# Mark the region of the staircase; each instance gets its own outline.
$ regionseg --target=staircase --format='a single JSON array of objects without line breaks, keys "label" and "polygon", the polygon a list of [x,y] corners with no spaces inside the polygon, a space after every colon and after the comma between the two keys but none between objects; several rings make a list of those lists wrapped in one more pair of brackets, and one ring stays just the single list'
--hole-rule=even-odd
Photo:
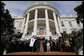
[{"label": "staircase", "polygon": [[41,40],[40,48],[40,52],[18,52],[8,53],[8,55],[76,55],[76,53],[72,52],[44,52],[43,45],[43,40]]},{"label": "staircase", "polygon": [[30,52],[15,52],[13,53],[8,53],[8,55],[76,55],[76,53],[72,52],[46,52],[42,53],[32,52],[34,53]]}]

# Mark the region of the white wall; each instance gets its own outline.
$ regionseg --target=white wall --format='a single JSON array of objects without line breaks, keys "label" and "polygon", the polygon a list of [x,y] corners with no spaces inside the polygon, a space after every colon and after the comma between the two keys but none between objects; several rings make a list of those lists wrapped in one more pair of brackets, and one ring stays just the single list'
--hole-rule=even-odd
[{"label": "white wall", "polygon": [[[83,27],[82,23],[80,27],[79,27],[75,19],[75,18],[70,17],[72,18],[68,17],[70,18],[67,17],[66,19],[66,16],[64,20],[64,18],[60,18],[62,22],[63,22],[65,26],[61,28],[64,30],[62,31],[65,31],[69,34],[70,33],[74,30],[77,30]],[[72,26],[73,27],[70,26],[69,21],[71,22]]]},{"label": "white wall", "polygon": [[[62,30],[68,32],[66,33],[71,33],[73,29],[77,29],[76,30],[83,28],[83,24],[80,25],[80,28],[76,22],[75,18],[77,17],[60,17],[60,20],[63,21],[65,26],[61,28],[64,29]],[[21,31],[23,29],[21,27],[23,26],[19,27],[19,26],[21,23],[19,22],[23,22],[23,19],[17,18],[16,20],[15,18],[14,25],[15,26],[17,30]],[[69,22],[70,20],[72,24],[72,28],[69,24]],[[18,22],[17,23],[17,21],[18,21]],[[39,30],[39,29],[38,28],[38,30]],[[44,28],[44,30],[45,30],[45,29]]]}]

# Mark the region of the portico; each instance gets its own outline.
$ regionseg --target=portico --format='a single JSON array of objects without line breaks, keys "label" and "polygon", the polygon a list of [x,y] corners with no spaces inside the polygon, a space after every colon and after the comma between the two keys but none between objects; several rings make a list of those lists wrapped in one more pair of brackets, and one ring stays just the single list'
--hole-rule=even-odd
[{"label": "portico", "polygon": [[23,17],[24,15],[24,19],[22,27],[22,31],[23,33],[22,38],[26,38],[26,36],[30,35],[31,36],[35,35],[40,36],[42,35],[45,36],[48,40],[50,35],[51,36],[55,35],[60,36],[60,34],[62,31],[61,25],[59,17],[59,13],[58,10],[49,4],[45,3],[37,3],[33,5],[28,8],[27,9],[24,14]]}]

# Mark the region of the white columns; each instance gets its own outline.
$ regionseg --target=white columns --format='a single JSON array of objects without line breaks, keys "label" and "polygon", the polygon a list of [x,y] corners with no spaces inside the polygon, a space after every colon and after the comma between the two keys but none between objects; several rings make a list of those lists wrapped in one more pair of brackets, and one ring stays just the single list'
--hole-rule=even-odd
[{"label": "white columns", "polygon": [[25,23],[25,18],[26,20],[25,16],[24,18],[21,31],[23,34]]},{"label": "white columns", "polygon": [[56,32],[59,36],[60,35],[59,28],[58,29],[57,19],[54,11],[53,14],[55,24]]},{"label": "white columns", "polygon": [[59,17],[60,16],[57,16],[59,28],[61,33],[63,32],[61,24]]},{"label": "white columns", "polygon": [[35,31],[31,34],[33,35],[37,35],[37,14],[38,12],[36,8],[35,10],[35,15],[34,22],[34,26],[33,31]]},{"label": "white columns", "polygon": [[46,25],[46,35],[49,36],[51,35],[50,31],[49,22],[48,13],[47,9],[45,9],[45,13]]},{"label": "white columns", "polygon": [[29,17],[30,13],[28,13],[27,16],[27,18],[24,30],[22,37],[23,39],[27,33],[28,25]]}]

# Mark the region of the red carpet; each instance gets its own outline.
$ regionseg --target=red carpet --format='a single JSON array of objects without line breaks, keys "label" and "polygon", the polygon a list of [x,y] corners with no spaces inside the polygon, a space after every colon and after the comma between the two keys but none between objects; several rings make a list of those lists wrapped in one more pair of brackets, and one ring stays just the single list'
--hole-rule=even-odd
[{"label": "red carpet", "polygon": [[40,52],[43,52],[44,51],[43,46],[43,41],[41,40],[40,48]]}]

